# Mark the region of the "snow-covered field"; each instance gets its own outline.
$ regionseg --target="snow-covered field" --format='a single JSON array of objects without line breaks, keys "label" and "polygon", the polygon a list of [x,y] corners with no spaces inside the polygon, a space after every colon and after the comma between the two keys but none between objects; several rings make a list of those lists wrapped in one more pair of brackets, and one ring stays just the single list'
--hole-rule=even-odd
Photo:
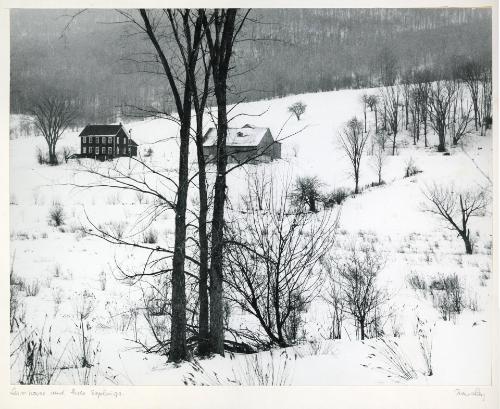
[{"label": "snow-covered field", "polygon": [[[187,379],[194,379],[194,383],[259,383],[249,376],[250,368],[256,362],[266,370],[275,369],[283,383],[297,385],[341,385],[398,383],[452,385],[490,384],[492,344],[490,318],[494,307],[492,297],[492,225],[491,202],[484,216],[471,218],[471,229],[475,244],[475,254],[466,256],[462,240],[438,216],[423,211],[424,196],[422,190],[434,183],[454,184],[457,188],[489,185],[484,173],[492,177],[492,134],[468,136],[462,147],[450,147],[450,156],[437,153],[435,136],[431,134],[429,148],[414,144],[404,131],[399,137],[397,155],[388,157],[383,173],[386,185],[370,188],[344,201],[336,240],[340,249],[352,242],[373,243],[386,262],[377,283],[391,295],[386,308],[392,312],[384,327],[384,341],[398,350],[400,358],[414,368],[417,374],[411,381],[388,375],[394,368],[384,357],[384,342],[376,339],[360,341],[346,333],[341,340],[328,340],[328,309],[321,297],[315,298],[305,314],[305,339],[301,345],[271,352],[261,352],[258,357],[239,355],[213,358],[199,362],[203,370],[194,371],[192,363],[173,367],[162,355],[141,351],[134,339],[151,343],[152,336],[141,313],[143,292],[140,284],[130,285],[130,281],[120,279],[114,260],[133,268],[139,269],[148,255],[128,247],[118,247],[83,232],[80,227],[89,225],[87,217],[94,223],[115,228],[122,223],[125,236],[140,232],[142,225],[136,221],[150,206],[132,193],[108,188],[78,188],[72,185],[86,185],[95,180],[83,170],[84,166],[98,166],[102,170],[117,163],[125,169],[135,166],[126,159],[94,164],[90,159],[78,164],[74,159],[55,167],[37,164],[35,156],[36,148],[45,146],[40,136],[20,137],[10,141],[10,252],[14,277],[29,284],[38,282],[40,288],[36,295],[27,296],[26,290],[19,291],[20,314],[24,316],[25,333],[36,327],[53,344],[53,356],[62,368],[54,382],[63,384],[82,383],[143,385],[182,384]],[[267,164],[244,166],[229,174],[228,183],[230,202],[234,206],[246,189],[248,174],[256,171],[257,166],[269,174],[286,176],[293,180],[297,175],[318,176],[325,191],[340,187],[353,188],[349,164],[338,142],[338,133],[345,122],[355,115],[362,119],[361,89],[296,96],[242,104],[231,110],[232,126],[241,126],[247,123],[270,128],[275,137],[282,140],[283,159]],[[176,126],[166,119],[126,123],[141,151],[152,147],[151,164],[174,171],[177,158]],[[464,311],[449,321],[444,321],[428,293],[411,288],[407,277],[417,274],[429,284],[440,277],[456,273],[464,290]],[[158,245],[173,245],[173,212],[165,212],[155,219],[153,227],[158,233]],[[432,343],[432,375],[427,377],[417,329],[423,327],[427,342]],[[88,353],[94,365],[88,368],[75,368],[81,353],[81,318],[82,312]],[[66,222],[59,228],[49,225],[48,214],[55,201],[63,206]],[[360,187],[377,180],[367,154],[362,161]],[[308,106],[300,121],[290,118],[286,108],[299,99]],[[79,147],[78,132],[65,132],[57,147]],[[19,382],[22,365],[20,354],[12,360],[11,383]],[[410,157],[423,173],[404,179],[404,168]],[[250,319],[235,307],[230,316],[231,324],[235,326]],[[16,347],[20,332],[17,328],[11,336],[11,349]],[[190,194],[191,204],[195,199],[196,191],[193,186]],[[196,170],[194,152],[192,148],[192,172]],[[369,122],[373,121],[373,114],[368,112]]]}]

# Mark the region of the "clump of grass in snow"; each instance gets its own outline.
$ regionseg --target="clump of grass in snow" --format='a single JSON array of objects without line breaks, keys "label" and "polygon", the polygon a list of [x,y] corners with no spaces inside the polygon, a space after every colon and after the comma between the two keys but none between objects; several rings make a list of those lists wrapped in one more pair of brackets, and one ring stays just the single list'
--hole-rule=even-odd
[{"label": "clump of grass in snow", "polygon": [[230,355],[231,360],[235,363],[232,369],[232,377],[223,377],[214,371],[209,371],[196,360],[190,363],[192,371],[182,379],[185,385],[196,385],[203,386],[226,385],[253,386],[283,386],[291,384],[293,376],[293,365],[296,359],[296,355],[291,356],[286,350],[280,351],[272,350],[267,353],[263,352],[244,356],[242,364],[236,362],[233,355]]},{"label": "clump of grass in snow", "polygon": [[413,290],[416,290],[427,291],[427,284],[425,280],[421,278],[422,277],[418,274],[413,272],[407,277],[407,281],[410,286]]},{"label": "clump of grass in snow", "polygon": [[415,175],[422,172],[417,166],[414,161],[412,157],[410,157],[407,161],[405,165],[405,172],[404,177],[407,178]]},{"label": "clump of grass in snow", "polygon": [[18,335],[15,339],[18,345],[14,347],[10,357],[16,362],[20,360],[21,371],[18,383],[24,385],[48,385],[55,382],[61,370],[60,363],[64,353],[64,349],[59,356],[54,354],[54,348],[52,342],[51,329],[49,327],[48,336],[44,335],[44,327],[40,330],[32,330],[28,331],[25,327]]},{"label": "clump of grass in snow", "polygon": [[423,375],[429,376],[433,376],[432,357],[432,333],[435,323],[431,326],[426,320],[424,320],[417,316],[416,334],[418,338],[421,354],[426,367],[426,371]]},{"label": "clump of grass in snow", "polygon": [[312,339],[301,345],[294,347],[294,350],[298,358],[303,358],[309,356],[328,355],[332,355],[334,352],[333,344],[332,343],[317,339]]},{"label": "clump of grass in snow", "polygon": [[25,283],[25,288],[26,296],[30,297],[34,297],[37,296],[40,290],[40,283],[38,279]]},{"label": "clump of grass in snow", "polygon": [[[399,380],[407,380],[417,379],[418,374],[411,362],[397,342],[393,340],[387,340],[381,337],[376,345],[369,345],[373,352],[368,355],[368,359],[378,359],[382,361],[380,365],[375,366],[375,369],[379,370],[387,374],[387,377]],[[362,364],[365,368],[369,365]]]},{"label": "clump of grass in snow", "polygon": [[106,289],[106,281],[107,283],[106,273],[103,271],[102,270],[99,276],[99,279],[101,291],[105,291]]}]

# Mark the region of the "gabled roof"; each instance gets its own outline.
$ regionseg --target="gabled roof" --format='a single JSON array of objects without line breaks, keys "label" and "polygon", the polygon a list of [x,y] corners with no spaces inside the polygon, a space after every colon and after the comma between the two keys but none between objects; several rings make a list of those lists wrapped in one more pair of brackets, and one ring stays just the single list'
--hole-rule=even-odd
[{"label": "gabled roof", "polygon": [[[120,130],[120,129],[124,127],[121,124],[117,125],[87,125],[82,131],[79,136],[115,136]],[[124,128],[125,133],[127,133]]]},{"label": "gabled roof", "polygon": [[134,140],[130,138],[129,141],[129,145],[138,146],[138,145]]},{"label": "gabled roof", "polygon": [[[259,144],[269,128],[257,127],[253,127],[247,124],[242,128],[228,128],[226,144],[228,146],[256,146]],[[204,146],[214,146],[217,142],[217,132],[215,128],[210,128],[205,135]]]}]

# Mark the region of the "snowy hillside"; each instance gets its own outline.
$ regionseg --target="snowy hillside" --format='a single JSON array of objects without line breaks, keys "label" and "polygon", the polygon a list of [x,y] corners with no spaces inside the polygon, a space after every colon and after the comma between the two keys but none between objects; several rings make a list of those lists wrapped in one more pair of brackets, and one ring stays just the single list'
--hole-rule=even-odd
[{"label": "snowy hillside", "polygon": [[[384,259],[377,283],[388,295],[384,305],[383,338],[356,339],[353,321],[345,317],[342,339],[330,339],[331,315],[325,294],[320,291],[303,312],[301,341],[296,346],[249,355],[237,354],[173,366],[160,353],[146,353],[144,345],[154,345],[155,337],[143,313],[144,299],[149,297],[150,287],[143,281],[136,283],[122,277],[116,263],[139,272],[149,253],[125,246],[116,246],[86,232],[92,224],[119,231],[124,237],[143,236],[143,229],[154,232],[158,247],[173,244],[174,212],[149,215],[151,227],[145,219],[152,203],[132,192],[102,187],[86,188],[98,181],[88,170],[105,171],[114,167],[140,173],[136,163],[125,158],[103,163],[90,160],[72,160],[53,167],[36,163],[36,148],[45,148],[42,136],[21,136],[10,141],[10,186],[11,288],[16,286],[18,325],[11,335],[11,351],[16,351],[23,336],[35,329],[53,348],[53,357],[58,367],[53,383],[116,384],[150,385],[157,384],[258,384],[264,381],[250,376],[252,365],[260,365],[265,371],[279,373],[274,383],[301,385],[339,385],[396,383],[481,385],[490,383],[492,288],[492,199],[483,215],[469,220],[475,253],[466,256],[463,242],[441,217],[425,211],[425,191],[436,182],[459,189],[491,186],[493,145],[490,130],[484,137],[474,132],[446,155],[436,152],[437,137],[431,132],[427,149],[421,141],[415,147],[407,131],[400,133],[395,157],[388,153],[383,173],[384,185],[371,187],[377,180],[369,138],[361,166],[360,184],[364,191],[347,199],[333,210],[340,217],[332,257],[340,257],[354,244],[371,246]],[[354,189],[350,167],[337,135],[351,117],[364,118],[360,96],[375,89],[306,94],[237,105],[230,113],[232,127],[248,124],[270,128],[274,137],[282,142],[282,159],[266,164],[243,166],[228,174],[229,207],[236,209],[247,192],[249,175],[272,175],[277,180],[295,180],[297,176],[319,177],[324,193],[340,188]],[[125,123],[143,154],[150,147],[154,153],[145,162],[174,177],[178,158],[177,125],[165,119]],[[454,276],[460,284],[461,310],[445,321],[435,297],[442,279]],[[233,304],[227,318],[232,328],[254,328],[259,322]],[[57,147],[79,150],[78,132],[65,132]],[[11,383],[18,383],[22,377],[22,355],[12,354]],[[49,213],[57,202],[64,212],[64,223],[57,227],[49,223]],[[286,110],[296,100],[308,105],[300,122]],[[148,180],[173,200],[175,195],[161,180],[149,174]],[[405,178],[405,168],[411,158],[421,172]],[[166,330],[169,324],[167,316],[154,316],[156,328]],[[197,193],[194,185],[189,192],[190,207],[195,210]],[[197,172],[194,144],[191,148],[191,174]],[[374,113],[367,111],[369,127],[373,127]],[[426,362],[425,348],[432,350],[431,362]],[[88,359],[93,365],[80,365],[83,353]],[[403,366],[410,375],[401,376]]]}]

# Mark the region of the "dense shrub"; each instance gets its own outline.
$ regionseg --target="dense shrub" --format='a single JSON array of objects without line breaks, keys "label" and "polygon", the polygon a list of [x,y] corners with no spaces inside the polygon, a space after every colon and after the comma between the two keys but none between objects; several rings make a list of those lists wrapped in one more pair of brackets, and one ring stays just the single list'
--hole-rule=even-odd
[{"label": "dense shrub", "polygon": [[429,286],[429,289],[432,296],[434,306],[439,309],[442,317],[445,321],[453,319],[456,315],[461,313],[464,307],[464,290],[457,275],[453,274],[454,275],[434,279]]},{"label": "dense shrub", "polygon": [[325,207],[329,208],[334,206],[335,205],[340,205],[348,196],[349,198],[350,192],[346,189],[342,188],[338,188],[324,195],[323,194],[322,200]]},{"label": "dense shrub", "polygon": [[64,210],[61,204],[57,202],[54,202],[49,212],[49,224],[51,224],[57,227],[58,227],[64,224],[65,214],[64,215]]}]

